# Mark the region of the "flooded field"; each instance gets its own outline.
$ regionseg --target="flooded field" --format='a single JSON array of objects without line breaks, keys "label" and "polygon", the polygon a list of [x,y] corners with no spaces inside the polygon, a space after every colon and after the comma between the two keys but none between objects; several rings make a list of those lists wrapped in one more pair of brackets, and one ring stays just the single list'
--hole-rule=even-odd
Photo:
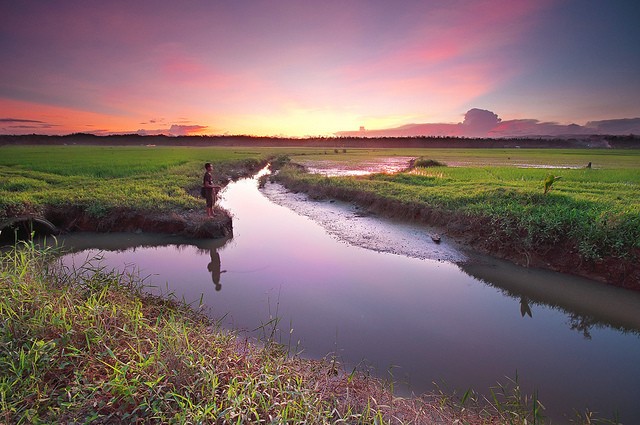
[{"label": "flooded field", "polygon": [[364,175],[382,172],[390,173],[397,172],[407,169],[411,161],[415,157],[399,156],[395,156],[382,159],[373,157],[367,160],[359,160],[356,168],[352,163],[343,161],[333,161],[324,159],[320,161],[312,160],[303,160],[298,162],[306,167],[309,172],[321,174],[328,176],[351,176]]}]

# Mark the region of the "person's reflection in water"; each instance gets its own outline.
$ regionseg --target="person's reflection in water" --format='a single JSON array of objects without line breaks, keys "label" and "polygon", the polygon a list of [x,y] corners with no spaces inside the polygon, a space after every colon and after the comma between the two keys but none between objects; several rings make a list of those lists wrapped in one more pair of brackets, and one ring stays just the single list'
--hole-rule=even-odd
[{"label": "person's reflection in water", "polygon": [[222,286],[220,282],[221,273],[227,272],[225,270],[221,270],[221,263],[220,256],[216,249],[211,249],[210,252],[211,261],[207,267],[212,276],[212,280],[215,286],[216,291],[220,291]]},{"label": "person's reflection in water", "polygon": [[520,311],[523,318],[526,314],[527,315],[532,318],[532,313],[529,304],[529,300],[525,297],[521,297],[520,302]]}]

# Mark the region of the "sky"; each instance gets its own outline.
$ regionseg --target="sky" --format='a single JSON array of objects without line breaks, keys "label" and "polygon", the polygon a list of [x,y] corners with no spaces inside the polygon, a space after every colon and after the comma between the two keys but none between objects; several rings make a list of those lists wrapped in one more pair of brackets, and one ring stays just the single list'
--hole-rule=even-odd
[{"label": "sky", "polygon": [[0,134],[68,134],[77,132],[99,134],[240,135],[302,137],[344,135],[390,135],[394,132],[484,136],[543,133],[640,133],[640,3],[636,0],[324,0],[320,1],[272,0],[97,1],[93,0],[0,0]]}]

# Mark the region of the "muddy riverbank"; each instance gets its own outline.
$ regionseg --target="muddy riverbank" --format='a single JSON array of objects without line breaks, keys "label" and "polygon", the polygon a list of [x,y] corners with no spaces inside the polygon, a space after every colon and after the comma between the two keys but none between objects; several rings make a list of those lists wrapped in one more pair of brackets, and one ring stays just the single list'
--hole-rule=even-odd
[{"label": "muddy riverbank", "polygon": [[232,236],[233,228],[231,214],[223,208],[214,207],[214,217],[210,218],[206,217],[205,212],[192,210],[184,211],[151,211],[141,210],[124,207],[107,211],[98,216],[91,213],[81,206],[47,206],[41,211],[24,211],[5,221],[0,221],[0,238],[3,243],[11,243],[15,238],[22,239],[27,239],[32,232],[38,235],[57,235],[78,232],[98,232],[103,233],[118,232],[141,233],[160,233],[199,238],[222,238]]}]

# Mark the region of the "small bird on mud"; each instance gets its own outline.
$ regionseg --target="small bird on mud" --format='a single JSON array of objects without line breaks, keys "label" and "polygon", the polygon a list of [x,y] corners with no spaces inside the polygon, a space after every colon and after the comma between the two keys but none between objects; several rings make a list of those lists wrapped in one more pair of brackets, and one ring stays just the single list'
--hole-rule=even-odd
[{"label": "small bird on mud", "polygon": [[439,234],[436,233],[431,235],[431,239],[437,244],[440,243],[441,239]]},{"label": "small bird on mud", "polygon": [[559,176],[548,175],[544,182],[544,194],[547,194],[551,189],[554,182],[562,178]]}]

